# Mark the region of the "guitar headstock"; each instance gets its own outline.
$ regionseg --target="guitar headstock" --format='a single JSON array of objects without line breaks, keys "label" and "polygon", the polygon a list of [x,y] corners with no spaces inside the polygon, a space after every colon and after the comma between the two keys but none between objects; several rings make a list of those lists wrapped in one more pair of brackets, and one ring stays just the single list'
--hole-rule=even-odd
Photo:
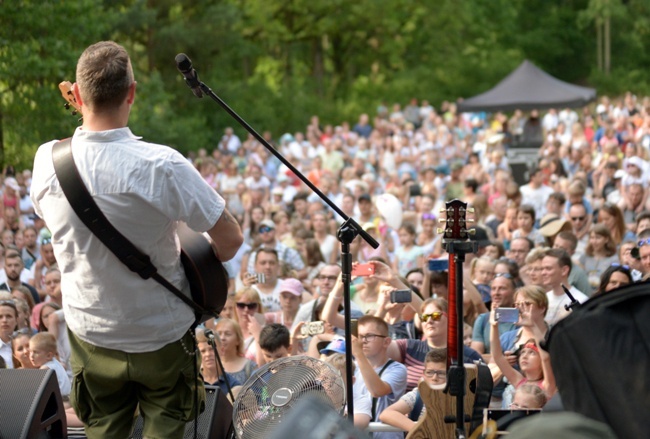
[{"label": "guitar headstock", "polygon": [[72,107],[72,115],[82,114],[82,110],[81,107],[76,100],[72,91],[72,83],[68,81],[64,81],[59,84],[59,88],[63,98],[67,101],[65,105],[66,110],[70,110]]},{"label": "guitar headstock", "polygon": [[443,235],[443,240],[451,240],[466,241],[469,237],[475,233],[475,229],[468,229],[466,225],[474,220],[468,220],[466,215],[468,212],[473,213],[474,209],[468,207],[467,203],[457,199],[446,202],[444,209],[441,209],[441,213],[446,213],[446,219],[440,221],[444,221],[446,225],[444,231],[440,230]]}]

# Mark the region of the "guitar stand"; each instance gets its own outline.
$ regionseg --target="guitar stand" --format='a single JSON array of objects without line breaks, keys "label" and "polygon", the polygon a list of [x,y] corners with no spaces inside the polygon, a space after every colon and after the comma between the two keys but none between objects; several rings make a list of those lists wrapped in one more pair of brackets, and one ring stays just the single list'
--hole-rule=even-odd
[{"label": "guitar stand", "polygon": [[[182,66],[177,62],[177,68],[184,76],[189,73],[181,68],[186,68],[191,71],[192,78],[190,82],[186,77],[186,83],[193,91],[198,98],[207,95],[216,102],[236,121],[274,156],[279,160],[317,195],[326,204],[344,220],[337,234],[342,244],[342,277],[344,288],[346,343],[346,365],[348,412],[348,418],[351,422],[354,416],[352,392],[353,386],[352,371],[350,297],[351,267],[352,262],[349,250],[350,243],[359,235],[375,249],[379,247],[379,243],[369,234],[353,219],[349,217],[330,199],[323,193],[295,167],[277,150],[272,146],[243,119],[206,85],[200,80],[189,59],[183,54],[188,66]],[[197,94],[199,88],[201,93]]]}]

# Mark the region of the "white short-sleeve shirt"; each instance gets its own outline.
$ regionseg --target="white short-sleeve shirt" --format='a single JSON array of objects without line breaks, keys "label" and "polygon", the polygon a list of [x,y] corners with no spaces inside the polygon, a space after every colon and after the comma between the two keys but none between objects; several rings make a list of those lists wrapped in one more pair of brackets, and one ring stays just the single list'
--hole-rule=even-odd
[{"label": "white short-sleeve shirt", "polygon": [[[53,141],[40,146],[35,158],[31,195],[36,211],[45,221],[52,234],[54,251],[62,276],[63,305],[68,326],[80,339],[97,346],[129,352],[147,352],[156,350],[182,337],[194,320],[192,309],[153,279],[142,279],[123,264],[84,226],[75,214],[62,191],[54,171],[52,160]],[[150,256],[160,275],[189,295],[189,287],[179,259],[180,247],[176,232],[178,221],[182,221],[195,231],[205,232],[215,225],[225,207],[224,199],[214,191],[182,155],[170,148],[141,141],[126,128],[97,132],[85,131],[78,127],[72,139],[73,156],[83,181],[99,207],[114,226],[144,253]]]}]

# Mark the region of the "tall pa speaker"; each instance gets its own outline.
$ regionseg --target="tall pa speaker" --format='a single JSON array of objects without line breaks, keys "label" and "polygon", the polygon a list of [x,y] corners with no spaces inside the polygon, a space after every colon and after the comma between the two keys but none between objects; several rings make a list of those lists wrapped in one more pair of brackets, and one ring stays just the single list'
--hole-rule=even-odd
[{"label": "tall pa speaker", "polygon": [[[199,415],[197,425],[197,439],[229,439],[235,436],[232,424],[232,414],[233,410],[232,405],[223,392],[216,386],[206,386],[206,406],[204,412]],[[143,439],[143,419],[139,415],[136,420],[132,439]],[[194,439],[195,423],[193,419],[192,421],[187,423],[183,437],[186,439]]]},{"label": "tall pa speaker", "polygon": [[66,421],[65,413],[56,374],[53,370],[0,369],[0,438],[5,439],[22,439],[67,438]]}]

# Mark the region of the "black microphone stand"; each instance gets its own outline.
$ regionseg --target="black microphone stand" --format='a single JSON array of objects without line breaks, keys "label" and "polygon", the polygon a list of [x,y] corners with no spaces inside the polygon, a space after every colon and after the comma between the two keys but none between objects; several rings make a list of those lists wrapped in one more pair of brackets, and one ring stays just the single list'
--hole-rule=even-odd
[{"label": "black microphone stand", "polygon": [[207,337],[208,343],[212,348],[217,364],[218,370],[220,370],[227,388],[230,396],[234,403],[235,399],[232,392],[232,388],[229,379],[225,370],[222,363],[218,350],[216,346],[216,339],[214,333],[211,329],[205,329],[203,334]]},{"label": "black microphone stand", "polygon": [[[350,292],[352,265],[352,257],[349,251],[350,243],[359,235],[375,249],[379,246],[378,242],[371,236],[353,219],[348,216],[297,169],[279,152],[272,146],[245,121],[205,84],[198,77],[194,72],[193,80],[198,81],[201,91],[216,102],[249,133],[269,151],[285,165],[322,200],[341,217],[345,220],[337,232],[337,237],[341,243],[342,277],[344,289],[344,307],[346,354],[346,387],[348,410],[348,418],[352,423],[354,414],[353,395],[352,353],[350,301]],[[189,65],[184,65],[182,71],[179,65],[179,71],[184,74],[192,69],[190,60]],[[193,83],[186,81],[187,85],[193,89]]]},{"label": "black microphone stand", "polygon": [[572,311],[574,307],[578,307],[581,305],[580,304],[571,293],[569,289],[563,284],[561,285],[565,293],[568,297],[570,299],[570,303],[564,306],[566,311]]}]

